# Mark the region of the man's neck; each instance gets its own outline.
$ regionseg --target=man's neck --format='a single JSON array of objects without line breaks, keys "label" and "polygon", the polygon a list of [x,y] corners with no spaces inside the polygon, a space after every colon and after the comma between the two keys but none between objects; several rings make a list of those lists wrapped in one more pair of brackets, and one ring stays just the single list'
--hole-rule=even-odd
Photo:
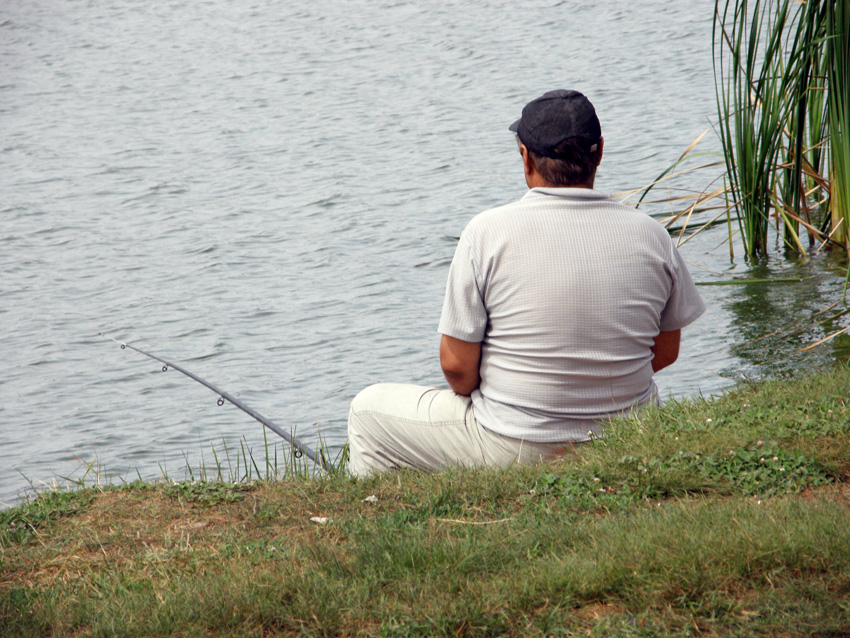
[{"label": "man's neck", "polygon": [[593,189],[594,185],[594,179],[592,178],[587,182],[583,184],[578,184],[566,186],[553,184],[542,178],[539,173],[534,173],[531,177],[526,180],[529,188],[543,187],[550,188],[574,188]]},{"label": "man's neck", "polygon": [[587,181],[581,184],[577,184],[566,186],[552,183],[547,180],[538,172],[530,161],[525,162],[525,176],[527,185],[530,189],[538,187],[555,188],[576,188],[593,189],[595,178],[595,171],[592,173]]}]

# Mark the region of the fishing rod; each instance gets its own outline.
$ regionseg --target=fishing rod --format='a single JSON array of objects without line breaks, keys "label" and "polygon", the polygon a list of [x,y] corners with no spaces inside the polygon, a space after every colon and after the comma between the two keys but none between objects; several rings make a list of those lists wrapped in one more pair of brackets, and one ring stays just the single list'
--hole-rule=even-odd
[{"label": "fishing rod", "polygon": [[172,368],[210,389],[219,395],[218,405],[222,406],[226,400],[283,438],[294,448],[296,457],[300,457],[302,454],[326,471],[331,471],[323,454],[319,456],[307,445],[271,421],[226,392],[182,367],[113,337],[104,333],[98,333],[102,336],[120,345],[121,349],[128,348],[163,364],[162,371],[164,372]]}]

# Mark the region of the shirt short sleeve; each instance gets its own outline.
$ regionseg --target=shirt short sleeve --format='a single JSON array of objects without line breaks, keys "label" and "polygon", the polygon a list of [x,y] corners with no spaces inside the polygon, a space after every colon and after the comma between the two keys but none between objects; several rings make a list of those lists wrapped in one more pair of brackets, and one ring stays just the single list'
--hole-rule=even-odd
[{"label": "shirt short sleeve", "polygon": [[672,281],[672,288],[667,303],[660,316],[660,331],[672,331],[681,329],[699,318],[705,311],[705,305],[681,256],[671,240],[671,262],[670,266]]},{"label": "shirt short sleeve", "polygon": [[484,303],[483,288],[478,280],[474,255],[468,238],[462,234],[449,270],[445,296],[438,331],[445,335],[469,342],[483,342],[488,319]]}]

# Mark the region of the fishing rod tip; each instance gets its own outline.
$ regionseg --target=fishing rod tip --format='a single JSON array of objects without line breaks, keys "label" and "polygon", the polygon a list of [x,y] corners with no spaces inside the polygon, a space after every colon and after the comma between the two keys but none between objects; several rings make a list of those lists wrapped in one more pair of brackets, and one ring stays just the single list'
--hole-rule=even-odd
[{"label": "fishing rod tip", "polygon": [[119,344],[120,345],[123,350],[127,345],[126,343],[115,338],[110,335],[100,331],[99,335],[112,341]]}]

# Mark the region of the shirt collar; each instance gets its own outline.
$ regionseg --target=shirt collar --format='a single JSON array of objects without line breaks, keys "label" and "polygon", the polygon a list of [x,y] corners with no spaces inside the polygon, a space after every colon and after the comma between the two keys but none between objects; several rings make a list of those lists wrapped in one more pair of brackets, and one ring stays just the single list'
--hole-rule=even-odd
[{"label": "shirt collar", "polygon": [[605,194],[594,189],[565,187],[536,187],[531,189],[524,195],[522,199],[544,196],[552,196],[571,200],[572,201],[590,201],[607,200],[610,198]]}]

